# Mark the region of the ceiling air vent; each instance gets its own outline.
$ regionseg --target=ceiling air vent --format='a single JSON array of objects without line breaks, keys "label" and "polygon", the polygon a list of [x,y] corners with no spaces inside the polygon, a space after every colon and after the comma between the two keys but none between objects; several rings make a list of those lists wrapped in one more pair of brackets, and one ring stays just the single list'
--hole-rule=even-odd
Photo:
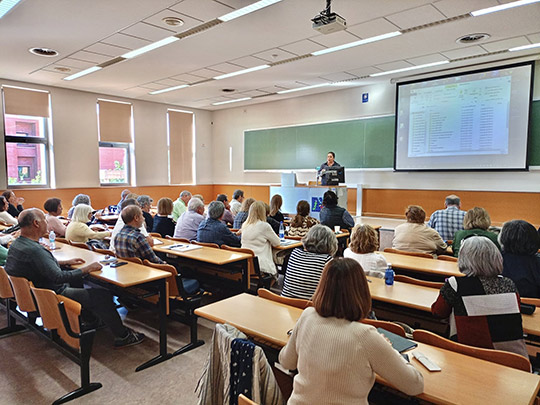
[{"label": "ceiling air vent", "polygon": [[56,50],[45,48],[32,48],[28,50],[31,53],[40,56],[49,57],[53,57],[58,55],[58,53]]},{"label": "ceiling air vent", "polygon": [[62,73],[66,73],[71,72],[71,69],[67,67],[54,67],[54,71],[55,70]]},{"label": "ceiling air vent", "polygon": [[184,21],[181,19],[177,17],[166,17],[161,20],[167,25],[175,27],[184,25]]},{"label": "ceiling air vent", "polygon": [[490,38],[490,35],[486,33],[475,33],[473,34],[469,34],[461,37],[456,40],[456,43],[467,44],[475,43],[486,39]]}]

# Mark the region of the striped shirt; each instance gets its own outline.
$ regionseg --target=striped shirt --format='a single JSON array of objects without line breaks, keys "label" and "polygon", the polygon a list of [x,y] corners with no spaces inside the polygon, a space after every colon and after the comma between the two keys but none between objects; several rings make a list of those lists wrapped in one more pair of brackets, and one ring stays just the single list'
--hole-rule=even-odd
[{"label": "striped shirt", "polygon": [[333,257],[324,253],[314,253],[306,251],[302,248],[295,248],[290,256],[286,271],[283,290],[281,295],[287,297],[292,298],[311,299],[318,285],[324,267]]}]

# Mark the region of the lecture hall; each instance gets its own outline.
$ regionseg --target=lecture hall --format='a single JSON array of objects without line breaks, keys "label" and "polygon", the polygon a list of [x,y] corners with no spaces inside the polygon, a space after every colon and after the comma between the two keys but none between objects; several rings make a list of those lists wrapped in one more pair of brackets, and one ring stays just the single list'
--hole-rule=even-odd
[{"label": "lecture hall", "polygon": [[540,193],[540,0],[114,0],[0,0],[0,132],[3,136],[0,175],[0,404],[121,403],[203,404],[540,404]]}]

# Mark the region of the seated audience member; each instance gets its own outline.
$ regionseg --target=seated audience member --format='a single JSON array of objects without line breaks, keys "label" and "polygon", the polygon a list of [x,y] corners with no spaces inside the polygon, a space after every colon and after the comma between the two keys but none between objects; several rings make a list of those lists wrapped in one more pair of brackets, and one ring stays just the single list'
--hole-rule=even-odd
[{"label": "seated audience member", "polygon": [[197,242],[215,243],[221,246],[221,245],[225,244],[232,247],[240,247],[240,237],[232,233],[226,225],[221,221],[225,208],[224,204],[219,201],[213,201],[209,204],[208,211],[208,217],[200,223],[197,233]]},{"label": "seated audience member", "polygon": [[321,224],[328,226],[333,230],[335,226],[340,226],[341,229],[349,230],[354,227],[354,220],[349,212],[344,208],[338,206],[338,197],[334,192],[329,190],[330,191],[325,192],[323,196],[322,208],[320,212],[320,218]]},{"label": "seated audience member", "polygon": [[199,194],[192,195],[192,198],[196,198],[200,199],[203,203],[204,205],[204,199],[202,195],[200,194]]},{"label": "seated audience member", "polygon": [[290,223],[290,228],[287,236],[298,237],[304,237],[312,226],[319,224],[318,220],[314,218],[309,216],[310,210],[310,206],[308,202],[304,200],[300,200],[297,205],[296,209],[297,213]]},{"label": "seated audience member", "polygon": [[450,277],[444,284],[436,301],[432,306],[432,313],[436,316],[443,318],[450,317],[450,338],[464,344],[486,348],[509,351],[528,357],[523,337],[522,320],[520,312],[519,297],[516,286],[511,279],[501,276],[503,269],[503,261],[502,256],[495,244],[485,237],[479,236],[472,236],[463,241],[458,260],[459,271],[467,277]]},{"label": "seated audience member", "polygon": [[174,237],[187,239],[191,241],[197,239],[197,231],[200,224],[204,219],[204,203],[200,199],[193,197],[188,204],[188,210],[180,216],[174,230]]},{"label": "seated audience member", "polygon": [[458,257],[460,246],[463,240],[471,235],[484,236],[490,239],[500,249],[498,241],[498,235],[493,232],[487,231],[491,224],[491,220],[487,211],[480,207],[475,207],[466,212],[463,222],[464,230],[457,231],[454,236],[452,245],[452,249],[455,257]]},{"label": "seated audience member", "polygon": [[321,275],[326,264],[331,260],[333,255],[337,252],[338,244],[337,239],[333,231],[327,227],[322,225],[314,225],[302,240],[303,248],[295,248],[290,255],[286,270],[283,289],[281,295],[292,298],[311,299],[319,283]]},{"label": "seated audience member", "polygon": [[122,204],[128,197],[128,195],[132,194],[130,190],[128,189],[124,189],[121,193],[121,198],[117,205],[115,206],[117,207],[116,209],[118,213],[120,213]]},{"label": "seated audience member", "polygon": [[89,196],[85,194],[80,194],[76,195],[72,202],[72,206],[69,210],[68,213],[67,218],[70,219],[72,218],[73,212],[76,206],[80,204],[85,204],[89,206],[91,206],[91,201]]},{"label": "seated audience member", "polygon": [[46,218],[48,225],[48,232],[54,231],[57,237],[64,237],[66,232],[66,226],[62,223],[58,217],[62,214],[63,208],[60,199],[56,198],[48,198],[44,204],[44,208],[47,213]]},{"label": "seated audience member", "polygon": [[[248,199],[244,199],[242,205],[240,209],[236,214],[234,220],[233,228],[236,229],[240,229],[245,221],[247,219],[250,206],[256,201],[254,198],[246,198]],[[266,206],[265,208],[265,213],[266,211]]]},{"label": "seated audience member", "polygon": [[267,222],[269,223],[276,234],[279,235],[280,222],[279,222],[272,217],[270,215],[270,207],[268,204],[264,203],[265,205],[265,209],[267,218]]},{"label": "seated audience member", "polygon": [[293,391],[288,403],[293,404],[367,404],[369,394],[375,382],[376,375],[382,377],[397,389],[411,396],[421,394],[424,386],[422,373],[404,359],[374,327],[361,322],[371,311],[371,298],[367,280],[358,263],[352,259],[336,258],[328,263],[323,272],[320,283],[313,297],[313,307],[306,308],[298,320],[286,345],[279,354],[279,363],[288,370],[298,370],[293,382]]},{"label": "seated audience member", "polygon": [[155,254],[146,237],[140,232],[140,228],[144,225],[144,217],[141,208],[137,205],[129,205],[121,211],[122,220],[125,224],[123,228],[115,236],[114,241],[115,251],[118,257],[136,257],[142,260],[148,259],[151,262],[160,264],[165,263]]},{"label": "seated audience member", "polygon": [[21,235],[10,247],[5,269],[9,275],[26,278],[38,288],[51,289],[57,293],[72,299],[80,303],[84,310],[90,311],[99,317],[111,330],[115,337],[114,342],[114,347],[124,347],[140,343],[144,340],[144,335],[125,327],[115,308],[112,296],[107,290],[99,288],[76,288],[68,285],[68,283],[82,287],[83,277],[93,271],[99,271],[102,267],[99,263],[95,262],[74,270],[62,270],[60,266],[69,265],[81,265],[85,260],[76,258],[66,261],[58,262],[48,250],[39,244],[39,238],[47,236],[47,226],[45,215],[40,210],[34,208],[23,211],[20,215]]},{"label": "seated audience member", "polygon": [[[114,251],[115,249],[114,245],[114,241],[115,237],[125,225],[120,214],[111,234],[110,249]],[[149,244],[153,247],[153,239],[148,233],[145,226],[142,226],[140,229],[141,233],[146,237]],[[122,211],[126,207],[132,205],[138,205],[136,199],[125,199],[122,204]]]},{"label": "seated audience member", "polygon": [[408,222],[397,226],[394,231],[393,247],[400,250],[433,254],[445,253],[447,245],[436,230],[429,227],[424,223],[425,219],[425,212],[420,206],[410,205],[407,209],[405,214]]},{"label": "seated audience member", "polygon": [[7,200],[4,196],[0,196],[0,220],[8,225],[16,225],[18,222],[16,218],[15,218],[8,212],[9,204]]},{"label": "seated audience member", "polygon": [[216,199],[217,201],[221,201],[224,205],[225,206],[225,210],[222,218],[222,222],[229,226],[232,226],[234,222],[234,217],[230,210],[230,206],[229,204],[227,195],[223,194],[218,194]]},{"label": "seated audience member", "polygon": [[499,236],[499,240],[502,246],[503,266],[503,276],[510,278],[515,284],[521,297],[540,298],[540,257],[537,252],[540,247],[540,238],[535,228],[528,222],[521,220],[513,220],[505,223]]},{"label": "seated audience member", "polygon": [[81,242],[85,243],[92,239],[102,240],[106,237],[111,236],[111,232],[107,231],[95,232],[86,223],[91,219],[93,208],[85,204],[80,204],[75,207],[72,220],[67,227],[65,235],[66,239],[75,242]]},{"label": "seated audience member", "polygon": [[344,252],[344,257],[356,260],[361,266],[366,275],[384,279],[385,271],[388,266],[387,262],[384,256],[375,252],[379,247],[379,239],[376,230],[369,225],[356,225],[353,229],[351,235],[351,242],[348,248]]},{"label": "seated audience member", "polygon": [[172,219],[176,222],[177,222],[179,217],[187,210],[187,205],[189,201],[192,197],[192,195],[189,191],[185,190],[184,190],[180,193],[179,197],[173,204]]},{"label": "seated audience member", "polygon": [[175,224],[170,216],[172,213],[173,207],[173,203],[171,199],[166,197],[159,200],[157,206],[158,212],[154,218],[152,232],[159,233],[163,237],[167,236],[171,236],[174,234]]},{"label": "seated audience member", "polygon": [[148,232],[152,232],[154,219],[152,215],[150,213],[151,205],[153,201],[153,200],[150,196],[146,195],[142,195],[138,197],[137,198],[137,202],[142,210],[145,221],[145,226]]},{"label": "seated audience member", "polygon": [[444,241],[452,240],[456,232],[463,229],[463,222],[466,212],[460,209],[461,204],[459,196],[453,195],[448,195],[445,200],[445,209],[434,211],[428,222],[428,226],[436,230]]},{"label": "seated audience member", "polygon": [[272,197],[270,203],[270,215],[268,215],[279,223],[284,221],[284,217],[280,210],[281,208],[283,203],[281,195],[277,194],[273,196]]},{"label": "seated audience member", "polygon": [[20,197],[16,197],[15,193],[11,190],[7,190],[1,194],[5,197],[9,204],[9,206],[8,210],[9,214],[16,218],[24,209],[22,205],[25,201],[24,198]]},{"label": "seated audience member", "polygon": [[251,249],[258,258],[260,269],[261,272],[277,276],[277,271],[273,260],[272,247],[280,246],[280,239],[275,233],[270,225],[266,222],[266,211],[264,203],[260,200],[251,205],[247,219],[243,224],[241,230],[242,230],[241,247]]},{"label": "seated audience member", "polygon": [[236,190],[235,190],[233,194],[233,198],[230,204],[230,209],[232,213],[235,217],[236,218],[237,213],[240,212],[244,198],[244,193],[242,190],[238,189]]}]

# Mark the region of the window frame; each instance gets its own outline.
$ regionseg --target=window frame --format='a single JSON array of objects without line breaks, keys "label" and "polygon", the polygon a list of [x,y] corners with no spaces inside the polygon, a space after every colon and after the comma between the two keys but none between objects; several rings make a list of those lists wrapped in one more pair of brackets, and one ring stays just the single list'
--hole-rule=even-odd
[{"label": "window frame", "polygon": [[131,143],[107,142],[98,141],[98,163],[99,171],[101,171],[101,166],[99,150],[101,148],[120,148],[125,149],[126,153],[126,160],[125,165],[127,173],[127,182],[121,183],[102,183],[101,178],[101,173],[99,177],[100,186],[106,187],[113,186],[111,187],[120,186],[131,186],[131,150]]}]

